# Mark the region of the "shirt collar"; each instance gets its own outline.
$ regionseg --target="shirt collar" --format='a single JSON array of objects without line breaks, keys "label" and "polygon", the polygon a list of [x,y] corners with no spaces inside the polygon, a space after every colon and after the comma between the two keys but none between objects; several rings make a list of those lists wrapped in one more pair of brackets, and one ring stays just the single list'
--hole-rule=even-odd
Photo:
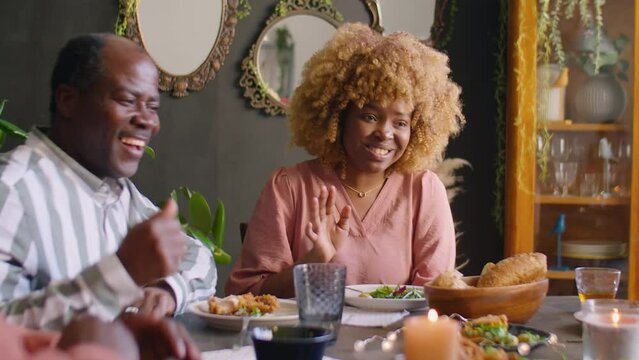
[{"label": "shirt collar", "polygon": [[51,156],[53,161],[59,164],[63,164],[70,169],[95,192],[103,192],[109,189],[118,197],[122,191],[123,185],[122,180],[108,177],[101,179],[93,174],[65,152],[52,141],[46,134],[50,128],[35,125],[31,130],[26,141],[27,145],[46,153]]}]

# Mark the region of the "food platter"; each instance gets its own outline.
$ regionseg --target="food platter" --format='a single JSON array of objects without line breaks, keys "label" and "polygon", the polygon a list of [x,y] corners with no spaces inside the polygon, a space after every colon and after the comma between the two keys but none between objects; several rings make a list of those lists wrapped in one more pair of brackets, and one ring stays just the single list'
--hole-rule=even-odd
[{"label": "food platter", "polygon": [[[259,326],[289,325],[298,323],[298,308],[295,300],[279,299],[279,308],[272,313],[266,314],[259,317],[249,317],[248,327]],[[208,302],[204,300],[191,303],[188,307],[190,312],[206,321],[210,326],[221,329],[230,330],[241,330],[243,320],[241,316],[231,315],[220,315],[208,313]]]},{"label": "food platter", "polygon": [[[536,348],[550,344],[556,341],[556,335],[546,331],[535,328],[517,324],[509,324],[508,332],[516,336],[517,336],[523,333],[529,333],[539,337],[538,341],[531,343],[526,343],[531,348],[527,351],[531,351]],[[503,348],[505,351],[522,353],[522,348],[521,350],[522,342],[518,345],[514,345],[510,346],[500,345],[496,346]]]},{"label": "food platter", "polygon": [[[388,312],[391,311],[400,311],[407,310],[409,311],[427,308],[427,303],[426,299],[387,299],[360,297],[361,293],[369,293],[374,291],[384,285],[380,284],[363,284],[359,285],[350,285],[345,288],[345,304],[367,310],[382,311]],[[407,285],[406,288],[411,289],[420,290],[424,287]]]}]

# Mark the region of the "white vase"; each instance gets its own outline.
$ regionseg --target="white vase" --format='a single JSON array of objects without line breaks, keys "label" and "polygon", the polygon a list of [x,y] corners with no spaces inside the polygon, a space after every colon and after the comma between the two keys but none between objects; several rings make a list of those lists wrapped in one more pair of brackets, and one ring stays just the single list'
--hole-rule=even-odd
[{"label": "white vase", "polygon": [[602,73],[597,75],[590,77],[580,85],[576,91],[573,99],[572,116],[575,121],[582,122],[596,123],[611,122],[616,120],[624,113],[626,106],[626,93],[624,88],[612,74]]},{"label": "white vase", "polygon": [[561,74],[562,68],[557,64],[545,64],[537,66],[537,112],[539,120],[544,121],[563,121],[565,118],[565,98],[566,86],[554,86]]}]

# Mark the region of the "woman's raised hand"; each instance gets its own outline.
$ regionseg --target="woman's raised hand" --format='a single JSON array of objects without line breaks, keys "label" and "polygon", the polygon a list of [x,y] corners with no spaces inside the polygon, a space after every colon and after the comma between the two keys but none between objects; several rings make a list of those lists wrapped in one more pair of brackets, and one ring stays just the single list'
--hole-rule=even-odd
[{"label": "woman's raised hand", "polygon": [[311,220],[307,226],[306,235],[310,238],[314,245],[313,251],[320,262],[327,262],[331,260],[339,250],[343,242],[346,241],[349,231],[349,220],[351,212],[350,206],[346,206],[342,209],[337,222],[335,220],[337,212],[335,204],[335,198],[336,190],[334,186],[327,187],[322,185],[319,196],[312,199],[311,210]]}]

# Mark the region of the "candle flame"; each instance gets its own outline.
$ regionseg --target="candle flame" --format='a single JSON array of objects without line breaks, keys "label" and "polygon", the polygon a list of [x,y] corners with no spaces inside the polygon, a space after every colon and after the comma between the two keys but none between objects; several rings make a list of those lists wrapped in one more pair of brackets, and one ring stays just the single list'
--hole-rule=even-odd
[{"label": "candle flame", "polygon": [[430,322],[436,322],[438,318],[438,314],[436,310],[431,308],[428,312],[427,316]]},{"label": "candle flame", "polygon": [[613,308],[613,313],[612,311],[611,317],[613,325],[613,327],[618,327],[621,315],[620,316],[619,311],[617,308]]}]

